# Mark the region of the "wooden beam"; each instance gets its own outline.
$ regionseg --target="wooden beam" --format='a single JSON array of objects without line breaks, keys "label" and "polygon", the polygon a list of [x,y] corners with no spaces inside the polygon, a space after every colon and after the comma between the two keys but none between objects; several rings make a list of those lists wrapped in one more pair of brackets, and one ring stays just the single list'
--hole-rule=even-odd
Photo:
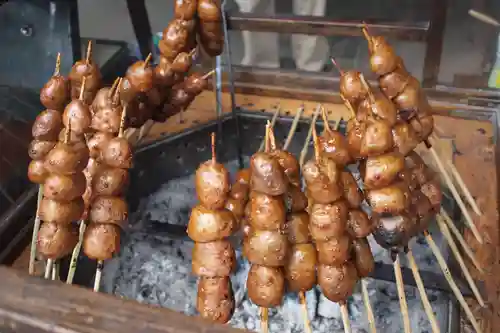
[{"label": "wooden beam", "polygon": [[[303,34],[325,36],[362,36],[362,31],[363,23],[361,20],[351,21],[338,21],[328,20],[322,17],[309,16],[285,15],[280,14],[270,17],[247,13],[232,13],[228,16],[228,28],[232,30],[242,30],[266,32],[273,32],[287,34]],[[429,27],[429,22],[401,22],[371,21],[367,20],[367,25],[371,31],[375,31],[378,34],[399,39],[415,41],[425,41]]]},{"label": "wooden beam", "polygon": [[214,324],[199,318],[191,317],[166,309],[142,304],[101,293],[96,293],[91,290],[65,284],[61,282],[45,280],[22,273],[16,270],[5,267],[0,267],[0,330],[4,333],[16,332],[21,333],[133,333],[230,333],[246,332],[226,325]]}]

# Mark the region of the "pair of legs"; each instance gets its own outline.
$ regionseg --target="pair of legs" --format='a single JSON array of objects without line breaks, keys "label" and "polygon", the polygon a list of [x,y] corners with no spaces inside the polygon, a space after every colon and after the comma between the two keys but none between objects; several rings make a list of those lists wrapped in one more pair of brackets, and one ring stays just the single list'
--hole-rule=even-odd
[{"label": "pair of legs", "polygon": [[[254,66],[266,68],[279,68],[279,52],[278,33],[242,31],[245,50],[243,59],[241,64],[245,66]],[[328,41],[324,37],[294,34],[291,37],[293,57],[298,69],[309,71],[321,71],[327,62],[329,54],[329,50]],[[235,0],[239,7],[241,12],[258,14],[272,17],[275,13],[275,0]],[[324,16],[326,9],[326,0],[293,0],[293,11],[295,15]]]}]

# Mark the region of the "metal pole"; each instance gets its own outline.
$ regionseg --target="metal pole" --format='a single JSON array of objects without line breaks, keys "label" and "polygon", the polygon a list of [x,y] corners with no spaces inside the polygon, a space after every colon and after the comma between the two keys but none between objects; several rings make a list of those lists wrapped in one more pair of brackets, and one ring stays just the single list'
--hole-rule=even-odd
[{"label": "metal pole", "polygon": [[242,148],[241,131],[239,117],[235,99],[235,95],[234,78],[233,72],[231,50],[230,46],[228,24],[226,10],[227,5],[227,1],[224,0],[222,4],[222,15],[224,31],[225,39],[225,51],[227,59],[228,75],[230,96],[231,102],[231,108],[232,116],[234,120],[235,124],[236,138],[236,143],[238,158],[239,166],[241,170],[244,166],[242,153],[243,155]]}]

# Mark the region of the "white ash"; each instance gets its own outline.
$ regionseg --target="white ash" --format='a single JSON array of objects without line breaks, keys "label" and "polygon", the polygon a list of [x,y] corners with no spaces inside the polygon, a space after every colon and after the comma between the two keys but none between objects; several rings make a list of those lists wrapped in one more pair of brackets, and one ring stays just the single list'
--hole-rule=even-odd
[{"label": "white ash", "polygon": [[[191,274],[191,256],[192,244],[189,240],[159,235],[147,228],[147,224],[164,223],[187,225],[189,211],[196,203],[194,188],[194,180],[192,176],[173,180],[148,197],[140,206],[146,209],[134,215],[137,219],[123,237],[120,255],[106,263],[103,276],[103,291],[145,303],[157,305],[190,315],[196,315],[197,278]],[[403,327],[396,286],[392,283],[366,278],[370,299],[375,315],[378,332],[403,332]],[[237,252],[237,269],[232,279],[237,308],[230,323],[234,327],[243,328],[254,331],[260,331],[259,308],[248,299],[245,286],[249,265],[241,256],[240,248]],[[313,332],[344,332],[339,306],[323,297],[318,287],[306,293],[309,316]],[[284,297],[282,306],[269,310],[269,332],[303,332],[303,312],[296,294],[289,293]],[[432,332],[431,328],[423,308],[416,288],[405,287],[410,316],[413,332]],[[370,332],[360,288],[355,293],[348,301],[348,308],[353,332]],[[432,253],[423,240],[413,240],[412,248],[420,270],[440,271]],[[440,292],[428,290],[428,294],[442,331],[446,331],[448,308],[447,297]],[[376,261],[390,263],[387,253],[370,237],[370,242]],[[444,249],[440,236],[434,233],[436,242]],[[236,163],[231,163],[230,169],[236,170]]]}]

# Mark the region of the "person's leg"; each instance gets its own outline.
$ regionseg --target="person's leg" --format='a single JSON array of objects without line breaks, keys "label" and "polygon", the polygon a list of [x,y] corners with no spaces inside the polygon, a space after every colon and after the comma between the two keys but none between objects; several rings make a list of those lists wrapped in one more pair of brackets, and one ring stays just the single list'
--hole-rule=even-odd
[{"label": "person's leg", "polygon": [[[242,36],[245,50],[241,65],[248,66],[254,66],[268,68],[279,68],[279,62],[278,34],[274,33],[260,32],[242,31]],[[275,12],[275,5],[274,0],[235,0],[239,7],[242,13],[250,13],[267,15],[272,16]]]},{"label": "person's leg", "polygon": [[[321,36],[317,36],[294,34],[291,39],[292,43],[292,50],[296,65],[298,69],[309,71],[321,71],[324,67],[328,60],[329,52],[329,47],[327,39]],[[293,10],[295,15],[325,16],[326,7],[326,0],[293,0]]]}]

